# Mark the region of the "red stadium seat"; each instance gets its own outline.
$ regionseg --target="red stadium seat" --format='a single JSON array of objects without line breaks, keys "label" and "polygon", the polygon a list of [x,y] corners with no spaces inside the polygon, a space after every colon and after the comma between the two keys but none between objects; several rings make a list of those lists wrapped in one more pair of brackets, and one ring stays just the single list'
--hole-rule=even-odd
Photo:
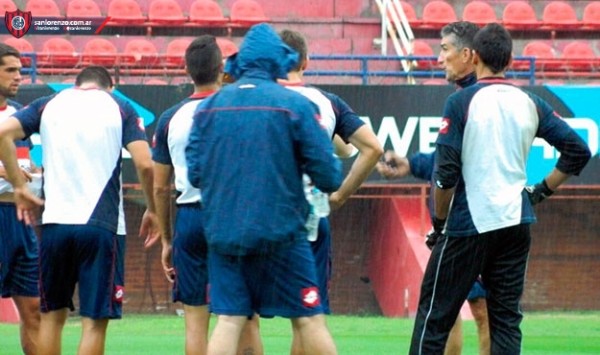
[{"label": "red stadium seat", "polygon": [[88,65],[92,64],[110,67],[114,66],[117,60],[118,51],[115,45],[107,39],[101,38],[93,38],[86,42],[82,54],[82,60],[84,64]]},{"label": "red stadium seat", "polygon": [[[4,43],[13,47],[21,53],[34,53],[35,51],[33,45],[29,41],[24,38],[8,37],[4,42]],[[21,62],[23,66],[28,67],[31,65],[31,58],[21,56]]]},{"label": "red stadium seat", "polygon": [[170,66],[179,67],[185,67],[185,52],[192,40],[185,38],[177,38],[168,43],[166,48],[165,63]]},{"label": "red stadium seat", "polygon": [[[534,40],[526,44],[522,51],[522,56],[535,57],[535,70],[555,70],[561,68],[561,63],[555,58],[557,58],[555,49],[547,42]],[[524,70],[528,70],[531,64],[527,61],[515,61],[512,68]]]},{"label": "red stadium seat", "polygon": [[111,19],[111,21],[119,23],[128,23],[139,24],[145,22],[146,18],[143,14],[140,6],[136,0],[111,0],[108,7],[107,14]]},{"label": "red stadium seat", "polygon": [[[414,27],[421,25],[423,23],[417,17],[416,12],[413,6],[409,3],[405,1],[400,1],[398,2],[401,6],[401,10],[402,9],[410,25]],[[389,11],[393,11],[397,13],[398,14],[398,13],[393,5],[396,2],[390,2],[390,6],[392,6],[392,7]],[[397,15],[399,20],[400,18],[399,14]]]},{"label": "red stadium seat", "polygon": [[167,81],[160,79],[148,79],[150,80],[146,80],[142,83],[145,85],[168,85]]},{"label": "red stadium seat", "polygon": [[182,10],[179,4],[176,0],[152,0],[149,7],[148,14],[148,18],[150,21],[165,24],[175,25],[179,25],[184,23],[188,20],[184,15]]},{"label": "red stadium seat", "polygon": [[216,39],[218,45],[221,51],[223,58],[226,58],[238,52],[238,48],[236,44],[230,40],[225,38],[220,38],[220,37]]},{"label": "red stadium seat", "polygon": [[[431,46],[426,42],[422,40],[415,40],[413,43],[413,48],[412,55],[417,56],[436,56]],[[437,60],[431,60],[419,59],[416,63],[417,69],[423,70],[424,69],[430,69],[437,66]]]},{"label": "red stadium seat", "polygon": [[542,25],[546,28],[552,29],[561,28],[576,28],[581,25],[578,19],[574,9],[571,5],[564,1],[550,1],[544,8],[542,19]]},{"label": "red stadium seat", "polygon": [[160,62],[156,46],[149,40],[140,38],[136,38],[128,41],[125,46],[121,59],[121,64],[137,67],[150,67],[157,66]]},{"label": "red stadium seat", "polygon": [[0,12],[2,13],[15,11],[17,10],[17,6],[16,5],[12,0],[0,0]]},{"label": "red stadium seat", "polygon": [[590,71],[594,69],[595,63],[599,62],[594,51],[589,42],[585,41],[578,40],[568,43],[563,49],[562,56],[564,60],[564,68],[568,70],[577,71]]},{"label": "red stadium seat", "polygon": [[485,25],[485,24],[497,22],[497,17],[494,9],[491,5],[486,2],[482,1],[473,1],[468,3],[463,10],[462,16],[462,20],[472,22],[478,25]]},{"label": "red stadium seat", "polygon": [[425,6],[423,10],[422,20],[424,26],[436,28],[440,28],[451,22],[457,21],[457,17],[453,7],[449,4],[444,1],[434,0],[428,2]]},{"label": "red stadium seat", "polygon": [[227,24],[229,20],[224,16],[219,4],[212,0],[196,0],[191,4],[189,12],[189,20],[192,22],[209,26],[221,26]]},{"label": "red stadium seat", "polygon": [[60,10],[56,2],[52,0],[29,0],[27,3],[24,11],[31,11],[33,17],[62,17]]},{"label": "red stadium seat", "polygon": [[249,27],[255,24],[263,22],[268,22],[269,20],[265,15],[264,11],[262,7],[257,1],[251,0],[237,0],[231,5],[230,14],[230,20],[232,25],[243,27]]},{"label": "red stadium seat", "polygon": [[64,67],[72,67],[79,63],[80,58],[73,45],[70,41],[63,37],[53,37],[46,40],[43,44],[42,48],[38,53],[38,66]]},{"label": "red stadium seat", "polygon": [[506,5],[503,12],[502,22],[507,29],[526,29],[538,27],[540,23],[532,6],[527,1],[513,0]]},{"label": "red stadium seat", "polygon": [[67,18],[87,18],[102,17],[100,8],[96,2],[92,0],[72,0],[67,4],[66,15]]},{"label": "red stadium seat", "polygon": [[600,1],[592,1],[586,5],[583,11],[582,21],[582,25],[587,28],[594,29],[600,29]]}]

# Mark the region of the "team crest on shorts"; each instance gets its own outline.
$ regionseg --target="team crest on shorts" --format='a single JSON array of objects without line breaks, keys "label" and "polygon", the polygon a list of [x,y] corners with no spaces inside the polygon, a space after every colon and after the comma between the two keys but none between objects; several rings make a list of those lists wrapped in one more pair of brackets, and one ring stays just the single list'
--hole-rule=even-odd
[{"label": "team crest on shorts", "polygon": [[114,290],[113,297],[113,301],[118,303],[122,303],[123,302],[124,292],[124,287],[120,285],[116,285]]},{"label": "team crest on shorts", "polygon": [[12,12],[6,11],[5,14],[5,25],[10,34],[17,38],[23,37],[28,31],[31,25],[32,21],[32,15],[31,11],[24,12],[18,9]]},{"label": "team crest on shorts", "polygon": [[307,288],[302,288],[301,293],[302,301],[304,306],[307,307],[313,308],[319,305],[320,305],[320,300],[319,296],[318,289],[317,287],[311,287]]}]

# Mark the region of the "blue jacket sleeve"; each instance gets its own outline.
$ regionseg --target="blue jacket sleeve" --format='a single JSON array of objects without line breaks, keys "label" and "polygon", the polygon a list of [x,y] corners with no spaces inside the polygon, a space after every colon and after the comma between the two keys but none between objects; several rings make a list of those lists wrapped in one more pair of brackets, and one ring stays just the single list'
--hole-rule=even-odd
[{"label": "blue jacket sleeve", "polygon": [[410,157],[409,160],[411,174],[415,177],[420,179],[430,181],[432,177],[434,168],[434,153],[416,153]]},{"label": "blue jacket sleeve", "polygon": [[317,118],[318,114],[313,104],[308,105],[303,105],[299,110],[299,115],[293,120],[295,139],[298,149],[299,157],[305,171],[309,176],[316,187],[322,191],[327,193],[336,191],[342,183],[341,164],[338,158],[334,156],[332,143],[323,129],[319,126]]}]

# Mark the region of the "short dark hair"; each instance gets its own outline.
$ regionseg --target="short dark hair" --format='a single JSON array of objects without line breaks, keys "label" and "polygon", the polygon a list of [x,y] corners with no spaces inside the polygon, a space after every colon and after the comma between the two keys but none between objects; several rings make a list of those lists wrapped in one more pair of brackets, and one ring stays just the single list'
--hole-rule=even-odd
[{"label": "short dark hair", "polygon": [[0,43],[0,65],[4,65],[4,57],[7,56],[13,56],[17,58],[20,58],[20,52],[15,48],[11,46],[4,43]]},{"label": "short dark hair", "polygon": [[306,61],[308,57],[308,49],[306,40],[304,36],[300,32],[287,29],[280,31],[279,34],[283,42],[293,49],[298,53],[300,59],[298,65],[294,70],[300,70]]},{"label": "short dark hair", "polygon": [[113,81],[111,76],[107,69],[103,67],[99,66],[90,66],[83,69],[77,76],[75,81],[75,85],[79,86],[87,82],[92,82],[105,89],[111,89],[113,86]]},{"label": "short dark hair", "polygon": [[185,60],[188,73],[195,84],[198,85],[208,84],[217,82],[220,74],[219,69],[222,64],[223,57],[219,47],[214,36],[210,35],[202,35],[192,41],[186,50],[185,55]]},{"label": "short dark hair", "polygon": [[473,44],[473,40],[476,34],[479,30],[479,27],[475,24],[471,22],[465,21],[460,21],[456,22],[453,22],[446,25],[441,29],[440,36],[445,37],[453,34],[455,39],[453,43],[455,47],[459,50],[464,48],[468,48],[472,49]]},{"label": "short dark hair", "polygon": [[478,31],[473,41],[473,49],[477,54],[484,65],[490,69],[495,74],[504,71],[510,62],[512,54],[512,39],[508,31],[502,26],[496,23],[490,23]]}]

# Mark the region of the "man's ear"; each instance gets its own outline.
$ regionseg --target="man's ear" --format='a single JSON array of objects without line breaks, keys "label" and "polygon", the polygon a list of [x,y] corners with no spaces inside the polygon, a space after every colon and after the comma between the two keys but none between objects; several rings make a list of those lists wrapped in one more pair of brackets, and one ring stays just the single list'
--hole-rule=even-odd
[{"label": "man's ear", "polygon": [[473,50],[465,47],[461,51],[461,55],[464,63],[467,63],[472,62]]},{"label": "man's ear", "polygon": [[472,64],[476,66],[477,65],[479,64],[480,60],[479,56],[475,50],[471,50],[471,54],[472,56],[471,60]]},{"label": "man's ear", "polygon": [[300,68],[302,72],[306,70],[308,66],[309,59],[308,57],[304,59]]}]

